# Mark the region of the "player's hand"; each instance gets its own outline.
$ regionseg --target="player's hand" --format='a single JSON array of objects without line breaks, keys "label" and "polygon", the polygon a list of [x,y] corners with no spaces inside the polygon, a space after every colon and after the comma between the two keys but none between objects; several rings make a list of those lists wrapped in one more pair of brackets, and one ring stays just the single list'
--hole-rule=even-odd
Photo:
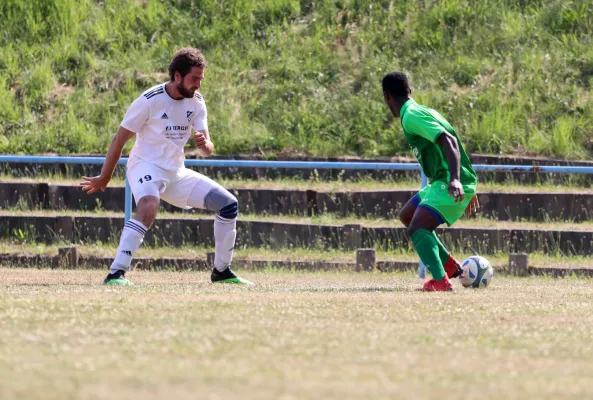
[{"label": "player's hand", "polygon": [[478,197],[475,193],[474,195],[467,206],[464,214],[468,217],[478,212],[480,208],[479,204]]},{"label": "player's hand", "polygon": [[203,157],[208,157],[212,155],[214,150],[214,145],[203,132],[195,132],[194,136],[194,140],[198,151],[198,154]]},{"label": "player's hand", "polygon": [[455,203],[459,203],[463,201],[464,199],[465,194],[462,186],[459,180],[455,179],[454,179],[450,181],[448,191],[449,191],[449,195],[453,197],[455,199]]},{"label": "player's hand", "polygon": [[87,194],[92,194],[99,191],[99,190],[104,192],[106,187],[108,184],[111,178],[100,175],[95,177],[83,177],[84,182],[79,183],[80,186],[82,186],[82,190],[87,192]]},{"label": "player's hand", "polygon": [[207,143],[208,141],[204,133],[200,132],[195,132],[194,137],[195,144],[197,148],[203,150],[207,150]]}]

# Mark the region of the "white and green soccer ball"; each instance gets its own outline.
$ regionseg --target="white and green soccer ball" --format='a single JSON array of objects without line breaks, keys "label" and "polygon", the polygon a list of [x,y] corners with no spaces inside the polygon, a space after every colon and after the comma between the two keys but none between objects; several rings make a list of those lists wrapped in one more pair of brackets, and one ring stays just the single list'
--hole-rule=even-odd
[{"label": "white and green soccer ball", "polygon": [[462,263],[463,272],[459,278],[462,285],[467,288],[486,288],[490,283],[493,277],[494,273],[493,269],[490,263],[486,258],[479,256],[471,256]]}]

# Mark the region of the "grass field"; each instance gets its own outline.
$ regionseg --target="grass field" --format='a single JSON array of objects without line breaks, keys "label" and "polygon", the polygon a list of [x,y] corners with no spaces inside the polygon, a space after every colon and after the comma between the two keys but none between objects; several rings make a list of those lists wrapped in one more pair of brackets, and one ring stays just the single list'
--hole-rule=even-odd
[{"label": "grass field", "polygon": [[[240,215],[239,220],[244,221],[263,221],[296,224],[330,225],[360,224],[366,227],[403,227],[402,223],[397,219],[348,216],[344,217],[339,214],[329,213],[311,217],[300,215],[280,215],[246,214]],[[593,229],[593,221],[588,220],[580,222],[550,220],[546,222],[537,222],[526,219],[518,221],[502,221],[479,217],[475,218],[464,218],[454,224],[453,228],[486,228],[509,229],[529,229],[579,231],[589,231]],[[46,217],[69,216],[77,217],[96,216],[118,218],[122,217],[122,212],[106,211],[102,210],[94,211],[60,210],[25,210],[17,208],[0,209],[0,216],[35,216]],[[197,210],[193,212],[178,213],[166,212],[159,212],[158,218],[191,219],[201,218],[206,219],[214,219],[213,212]],[[448,229],[444,225],[441,229]]]},{"label": "grass field", "polygon": [[[271,189],[294,190],[314,190],[322,192],[386,191],[393,190],[418,190],[420,186],[420,181],[411,179],[400,179],[396,180],[367,178],[342,180],[338,179],[324,180],[293,178],[265,179],[218,179],[212,177],[226,189]],[[572,176],[565,182],[556,184],[548,183],[526,183],[516,182],[511,179],[501,183],[491,182],[481,182],[478,187],[479,193],[489,192],[520,193],[536,193],[541,192],[564,193],[593,193],[593,189],[587,185],[580,185],[575,182],[580,177]],[[0,174],[0,183],[42,183],[66,185],[78,185],[82,179],[66,178],[62,176],[37,174],[33,177],[22,177],[16,178],[11,175]],[[123,179],[116,177],[110,182],[108,187],[121,187],[125,184]]]},{"label": "grass field", "polygon": [[116,399],[199,398],[286,399],[475,398],[538,399],[587,398],[593,396],[590,373],[593,362],[593,315],[590,310],[593,287],[589,280],[495,277],[491,288],[479,291],[460,288],[453,294],[416,293],[412,290],[420,283],[410,275],[323,273],[307,274],[270,272],[245,274],[259,285],[253,288],[212,286],[205,273],[134,273],[135,287],[124,288],[105,287],[97,283],[103,276],[103,271],[81,271],[0,269],[0,397],[7,399]]},{"label": "grass field", "polygon": [[367,156],[409,154],[398,123],[383,104],[379,79],[390,70],[405,70],[410,76],[416,99],[444,113],[456,127],[470,152],[541,154],[575,158],[591,156],[593,53],[592,47],[593,17],[590,0],[467,0],[431,1],[346,0],[332,1],[292,0],[191,1],[187,0],[54,0],[16,0],[0,2],[0,146],[1,153],[104,153],[128,106],[144,90],[167,79],[166,69],[175,49],[188,45],[201,47],[210,63],[202,91],[209,107],[209,125],[218,154],[249,152],[271,156],[281,152],[327,155],[354,155]]},{"label": "grass field", "polygon": [[[234,252],[233,263],[235,267],[243,265],[243,261],[310,261],[333,262],[354,262],[357,256],[353,250],[337,249],[297,248],[263,248],[236,248]],[[559,251],[555,253],[544,254],[535,252],[529,254],[529,265],[538,268],[554,268],[579,269],[584,268],[593,269],[593,256],[584,256],[566,255]],[[143,244],[134,255],[138,257],[144,257],[156,259],[173,257],[205,260],[207,252],[212,252],[215,248],[192,245],[187,245],[174,248],[168,247],[150,247]],[[0,254],[7,254],[37,256],[56,256],[59,248],[65,244],[22,243],[17,240],[0,240]],[[116,254],[118,243],[106,243],[97,242],[90,244],[76,245],[83,257],[89,256],[112,257]],[[411,249],[399,249],[387,251],[378,248],[376,252],[377,261],[397,261],[418,262],[418,255]],[[485,255],[496,270],[508,268],[509,256],[506,252]],[[476,254],[469,251],[459,251],[455,248],[454,255],[459,261]]]}]

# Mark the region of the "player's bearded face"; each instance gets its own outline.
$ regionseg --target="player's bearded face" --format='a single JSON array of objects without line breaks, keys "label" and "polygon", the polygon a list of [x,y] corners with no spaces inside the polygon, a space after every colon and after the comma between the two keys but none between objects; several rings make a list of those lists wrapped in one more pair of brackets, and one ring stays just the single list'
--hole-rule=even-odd
[{"label": "player's bearded face", "polygon": [[184,76],[182,76],[178,73],[176,73],[176,80],[178,92],[185,98],[192,98],[197,90],[201,88],[201,82],[204,78],[204,68],[200,67],[194,67]]},{"label": "player's bearded face", "polygon": [[189,86],[191,87],[186,86],[186,84],[185,79],[182,79],[180,83],[178,85],[178,90],[181,95],[186,98],[191,98],[194,96],[195,92],[198,88],[194,86],[193,87]]}]

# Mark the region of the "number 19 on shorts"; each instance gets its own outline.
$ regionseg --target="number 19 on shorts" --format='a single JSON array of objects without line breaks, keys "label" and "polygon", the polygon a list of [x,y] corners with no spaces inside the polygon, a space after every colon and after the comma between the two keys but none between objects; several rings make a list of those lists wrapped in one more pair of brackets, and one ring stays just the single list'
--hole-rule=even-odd
[{"label": "number 19 on shorts", "polygon": [[145,175],[145,176],[139,179],[138,182],[142,184],[142,183],[151,181],[152,179],[153,178],[149,175]]}]

